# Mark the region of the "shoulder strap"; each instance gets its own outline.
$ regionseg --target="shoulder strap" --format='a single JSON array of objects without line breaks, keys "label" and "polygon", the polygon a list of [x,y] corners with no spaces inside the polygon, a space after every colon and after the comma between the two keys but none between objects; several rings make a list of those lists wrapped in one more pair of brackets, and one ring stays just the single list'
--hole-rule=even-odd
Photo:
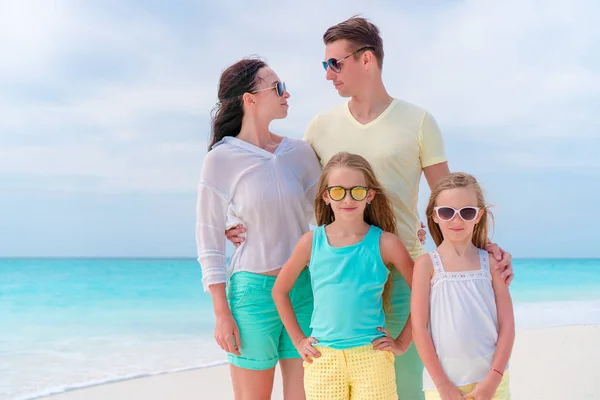
[{"label": "shoulder strap", "polygon": [[379,242],[383,231],[382,229],[374,225],[371,225],[366,235],[365,242],[379,246]]},{"label": "shoulder strap", "polygon": [[367,246],[372,249],[375,253],[381,257],[381,251],[380,242],[383,230],[378,227],[374,225],[371,225],[363,242],[364,246]]},{"label": "shoulder strap", "polygon": [[323,243],[321,241],[326,240],[325,225],[321,225],[316,228],[313,232],[313,249],[321,247]]},{"label": "shoulder strap", "polygon": [[435,250],[429,253],[429,254],[432,260],[434,272],[434,275],[443,273],[445,272],[441,259],[437,250]]},{"label": "shoulder strap", "polygon": [[480,264],[481,270],[490,272],[489,259],[489,254],[486,250],[478,249],[480,261]]},{"label": "shoulder strap", "polygon": [[312,231],[313,233],[312,243],[311,254],[310,260],[308,266],[311,271],[314,266],[314,263],[316,259],[318,252],[322,251],[322,243],[321,241],[324,234],[324,229],[325,225],[321,225],[323,226],[319,226]]}]

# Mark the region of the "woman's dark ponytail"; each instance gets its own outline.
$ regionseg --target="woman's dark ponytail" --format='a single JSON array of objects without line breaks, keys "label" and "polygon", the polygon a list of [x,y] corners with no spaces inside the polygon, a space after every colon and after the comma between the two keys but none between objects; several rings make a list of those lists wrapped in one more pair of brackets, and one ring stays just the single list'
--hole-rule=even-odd
[{"label": "woman's dark ponytail", "polygon": [[244,59],[227,68],[221,75],[219,86],[218,95],[219,102],[216,107],[212,121],[212,130],[208,150],[210,151],[212,146],[227,136],[237,136],[241,130],[242,120],[244,115],[243,108],[243,101],[242,97],[246,92],[251,92],[255,89],[257,81],[256,77],[259,70],[268,64],[258,59]]}]

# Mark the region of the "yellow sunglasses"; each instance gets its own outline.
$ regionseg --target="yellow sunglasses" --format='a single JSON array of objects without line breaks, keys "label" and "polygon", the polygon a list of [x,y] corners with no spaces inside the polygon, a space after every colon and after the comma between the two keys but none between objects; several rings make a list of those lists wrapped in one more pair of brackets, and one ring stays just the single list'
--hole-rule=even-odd
[{"label": "yellow sunglasses", "polygon": [[343,200],[346,196],[347,192],[350,192],[351,198],[357,201],[363,201],[367,196],[369,188],[362,186],[355,186],[351,188],[346,188],[339,186],[332,186],[326,188],[330,198],[335,201],[339,201]]}]

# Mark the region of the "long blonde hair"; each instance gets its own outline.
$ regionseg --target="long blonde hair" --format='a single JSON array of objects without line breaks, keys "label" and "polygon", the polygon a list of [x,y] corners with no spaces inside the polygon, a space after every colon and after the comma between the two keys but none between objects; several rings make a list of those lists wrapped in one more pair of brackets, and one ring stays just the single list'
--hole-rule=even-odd
[{"label": "long blonde hair", "polygon": [[[330,224],[335,221],[335,217],[332,208],[324,202],[323,195],[326,193],[330,171],[335,168],[342,167],[357,170],[362,172],[365,178],[367,187],[375,192],[375,196],[370,204],[367,205],[364,212],[364,219],[366,223],[376,226],[385,231],[397,235],[397,228],[392,205],[382,186],[376,176],[370,164],[366,159],[359,155],[345,152],[341,152],[334,155],[325,166],[320,177],[318,184],[318,190],[315,202],[315,208],[316,218],[318,226]],[[390,303],[389,299],[391,290],[392,281],[389,275],[384,288],[383,296],[384,310],[390,311]],[[391,269],[391,265],[387,265],[388,269]]]},{"label": "long blonde hair", "polygon": [[493,217],[485,201],[483,190],[473,175],[462,172],[455,172],[447,175],[440,179],[432,190],[426,212],[428,228],[437,247],[443,242],[443,236],[438,224],[434,220],[434,210],[439,194],[445,190],[457,188],[464,188],[473,190],[477,198],[477,206],[483,214],[480,220],[475,226],[472,239],[472,242],[477,248],[484,249],[488,241],[488,233],[489,223],[493,223]]}]

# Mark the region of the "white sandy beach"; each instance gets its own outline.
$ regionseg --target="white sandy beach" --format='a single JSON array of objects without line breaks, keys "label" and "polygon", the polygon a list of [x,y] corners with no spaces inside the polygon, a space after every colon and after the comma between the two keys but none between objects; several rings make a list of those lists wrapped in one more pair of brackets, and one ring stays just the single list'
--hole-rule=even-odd
[{"label": "white sandy beach", "polygon": [[[537,330],[518,330],[511,362],[511,390],[513,400],[533,400],[600,399],[600,325],[590,325],[541,329]],[[138,400],[164,400],[233,399],[233,394],[230,386],[228,365],[137,379],[82,389],[47,397],[53,400]],[[272,399],[282,399],[282,394],[280,377],[277,376]]]}]

